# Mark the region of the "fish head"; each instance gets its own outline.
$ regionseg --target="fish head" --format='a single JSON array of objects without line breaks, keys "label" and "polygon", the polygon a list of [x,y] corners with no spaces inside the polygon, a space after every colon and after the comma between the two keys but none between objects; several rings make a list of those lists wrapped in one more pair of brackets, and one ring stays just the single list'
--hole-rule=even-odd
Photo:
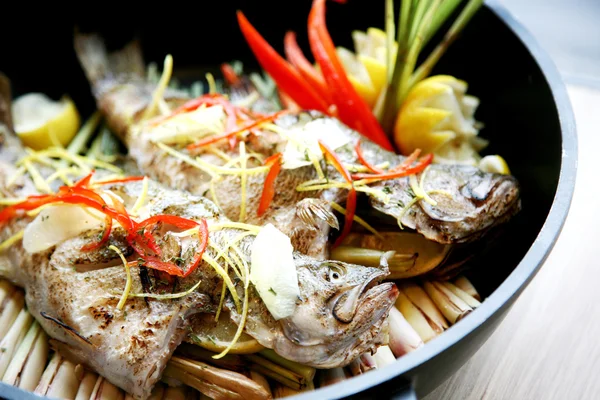
[{"label": "fish head", "polygon": [[300,291],[300,295],[293,315],[280,321],[283,334],[279,336],[276,347],[279,353],[290,358],[316,367],[325,368],[345,365],[363,353],[375,348],[385,340],[387,325],[387,316],[398,295],[398,289],[394,283],[381,281],[390,273],[386,265],[379,268],[368,267],[336,261],[318,261],[300,256],[295,256]]},{"label": "fish head", "polygon": [[464,165],[452,165],[438,164],[430,166],[419,178],[423,190],[435,202],[429,202],[424,199],[415,202],[415,195],[408,182],[408,178],[378,183],[372,187],[390,192],[390,199],[385,203],[372,197],[371,202],[377,210],[394,217],[404,226],[414,229],[428,239],[445,244],[465,243],[474,241],[480,238],[491,229],[509,221],[521,208],[519,184],[515,176],[493,173],[486,173],[475,167]]},{"label": "fish head", "polygon": [[[510,219],[520,208],[519,186],[515,176],[484,172],[475,167],[461,166],[454,166],[450,168],[432,168],[427,178],[429,182],[425,184],[425,191],[440,187],[444,191],[435,195],[436,205],[431,204],[424,201],[419,202],[427,219],[440,227],[442,242],[470,242],[478,239],[486,232]],[[419,225],[425,225],[421,221]]]}]

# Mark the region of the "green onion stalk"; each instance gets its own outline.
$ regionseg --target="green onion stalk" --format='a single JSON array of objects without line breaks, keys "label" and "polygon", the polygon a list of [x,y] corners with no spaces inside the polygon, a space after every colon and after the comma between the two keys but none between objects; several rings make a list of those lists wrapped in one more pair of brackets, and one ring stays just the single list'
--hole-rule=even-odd
[{"label": "green onion stalk", "polygon": [[[402,0],[396,28],[394,24],[393,0],[386,0],[386,29],[388,64],[388,73],[386,84],[376,104],[374,111],[386,133],[392,131],[396,116],[406,96],[417,83],[426,78],[449,47],[456,39],[482,4],[484,0],[469,0],[440,42],[421,64],[417,65],[420,54],[425,46],[439,30],[458,6],[461,0]],[[395,28],[398,48],[395,62],[392,69],[392,54]]]}]

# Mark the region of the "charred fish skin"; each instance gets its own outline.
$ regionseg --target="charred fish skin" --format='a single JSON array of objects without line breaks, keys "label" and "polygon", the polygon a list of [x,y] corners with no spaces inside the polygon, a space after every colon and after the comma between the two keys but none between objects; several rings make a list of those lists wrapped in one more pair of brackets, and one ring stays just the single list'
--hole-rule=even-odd
[{"label": "charred fish skin", "polygon": [[[82,247],[96,240],[101,232],[99,228],[81,234],[44,251],[29,254],[19,242],[0,255],[0,275],[25,288],[28,308],[52,339],[55,346],[66,351],[65,356],[90,367],[116,385],[140,399],[147,398],[175,349],[188,334],[189,317],[197,313],[214,313],[219,303],[222,281],[220,275],[204,261],[189,277],[178,279],[178,290],[186,290],[198,284],[197,289],[185,297],[167,300],[137,297],[128,299],[122,310],[117,308],[122,288],[126,286],[127,275],[116,253],[105,247],[90,251],[81,251]],[[253,311],[244,331],[288,359],[326,367],[344,365],[363,352],[385,342],[386,316],[398,293],[393,283],[379,283],[388,273],[384,270],[334,262],[337,272],[331,272],[333,267],[295,253],[294,258],[301,281],[313,284],[303,284],[300,290],[301,300],[294,314],[286,320],[275,321],[256,292],[252,291],[248,299]],[[213,203],[204,198],[180,191],[167,189],[149,180],[145,212],[148,216],[166,214],[175,215],[194,220],[205,219],[210,227],[228,222]],[[124,201],[124,207],[130,208],[143,191],[143,183],[139,181],[105,187]],[[185,257],[182,244],[174,243],[166,235],[156,232],[155,238],[167,255]],[[114,227],[108,244],[116,247],[127,256],[134,254],[125,239],[126,233],[121,227]],[[210,232],[210,240],[222,248],[243,231],[225,228]],[[131,293],[153,293],[157,290],[145,286],[141,269],[133,269]],[[0,239],[4,240],[28,222],[26,218],[6,223],[0,232]],[[248,264],[253,238],[247,237],[240,246],[242,256]],[[328,339],[333,328],[343,344],[328,341],[313,343],[314,338]],[[322,332],[323,313],[329,306],[328,332]],[[229,295],[227,301],[235,323],[236,308]],[[278,334],[269,341],[264,332]],[[213,249],[207,253],[216,259],[217,250]],[[322,353],[328,351],[332,356],[322,359]],[[234,273],[230,272],[230,280],[237,281]],[[315,310],[320,310],[322,314],[311,314]],[[312,338],[304,342],[298,338]]]},{"label": "charred fish skin", "polygon": [[[443,243],[461,243],[477,240],[490,229],[509,220],[520,208],[518,181],[510,176],[483,173],[476,167],[452,165],[433,165],[424,172],[417,175],[420,181],[425,173],[429,177],[423,181],[424,187],[437,204],[433,206],[422,199],[415,199],[407,177],[369,185],[391,195],[384,202],[380,196],[368,194],[372,207],[397,219],[399,224],[415,230],[429,239]],[[129,143],[130,153],[136,160],[141,170],[169,186],[183,189],[199,194],[209,194],[208,175],[159,150],[147,137],[142,126],[131,129],[150,100],[149,89],[140,90],[131,80],[127,86],[116,85],[115,74],[98,82],[93,60],[98,60],[84,50],[89,37],[77,37],[76,42],[77,53],[94,87],[112,87],[111,90],[95,90],[99,106],[114,123],[114,128],[119,129]],[[311,192],[296,193],[295,186],[317,177],[313,167],[308,166],[290,170],[282,170],[276,182],[275,203],[264,218],[250,218],[248,222],[259,224],[271,222],[291,238],[306,238],[296,246],[301,251],[309,255],[324,258],[328,255],[327,238],[330,228],[326,221],[318,220],[320,236],[311,230],[308,224],[298,224],[288,217],[295,214],[288,211],[305,198],[316,198],[329,201],[344,202],[347,191],[342,189],[330,189]],[[304,111],[279,117],[275,122],[279,127],[289,130],[318,130],[319,134],[335,130],[346,136],[348,144],[335,150],[342,161],[352,164],[360,164],[354,149],[359,139],[366,160],[375,165],[386,162],[393,166],[400,164],[406,158],[381,148],[335,119],[314,111]],[[232,194],[240,192],[239,177],[221,179],[214,189],[218,200],[225,199],[220,206],[228,217],[237,219],[240,201],[232,200]],[[285,149],[286,140],[277,135],[269,141],[248,141],[248,148],[268,156]],[[264,173],[250,177],[248,199],[259,199],[264,179]],[[327,171],[327,176],[341,178],[336,170],[322,162],[321,167]],[[220,163],[211,155],[199,155],[208,162]],[[146,93],[146,98],[135,97],[131,93]],[[255,209],[256,203],[250,203],[248,209]],[[133,56],[128,59],[142,59]],[[179,97],[174,103],[182,101]]]},{"label": "charred fish skin", "polygon": [[[416,180],[437,204],[433,205],[423,199],[417,199],[408,177],[376,182],[368,186],[387,195],[388,199],[368,194],[370,206],[397,219],[400,226],[410,228],[423,235],[428,239],[445,244],[467,243],[480,239],[489,230],[506,222],[519,212],[521,205],[519,183],[514,176],[483,172],[477,167],[465,165],[432,164],[422,172],[415,175]],[[385,150],[346,126],[338,120],[324,115],[316,111],[305,111],[295,114],[289,114],[281,117],[275,122],[283,128],[343,132],[347,137],[347,144],[337,149],[336,153],[342,161],[348,164],[360,164],[356,154],[355,147],[359,141],[365,160],[372,165],[387,163],[393,166],[398,165],[407,158]],[[338,172],[330,166],[326,168],[328,177],[339,176]]]},{"label": "charred fish skin", "polygon": [[[241,219],[241,177],[228,175],[223,176],[211,185],[212,176],[209,172],[194,167],[162,150],[153,139],[151,132],[140,122],[145,109],[151,102],[155,87],[144,80],[144,68],[139,47],[134,42],[117,52],[108,54],[101,38],[94,34],[86,35],[80,34],[75,36],[75,50],[91,85],[98,106],[113,131],[119,135],[129,150],[129,156],[135,160],[141,172],[169,187],[212,198],[229,219],[259,225],[271,223],[290,238],[295,249],[316,258],[326,259],[329,253],[328,240],[330,225],[325,221],[318,219],[310,225],[297,218],[296,214],[302,206],[297,204],[306,198],[315,197],[314,193],[296,191],[295,187],[300,183],[315,177],[314,171],[308,168],[289,174],[280,174],[276,181],[276,191],[279,195],[274,198],[270,208],[261,216],[257,215],[258,205],[264,185],[265,174],[256,174],[247,176],[246,195],[246,217]],[[273,155],[280,140],[276,135],[270,135],[274,140],[259,138],[247,144],[249,150],[267,157]],[[189,99],[185,94],[167,89],[163,97],[169,106],[176,107]],[[196,156],[211,165],[222,166],[225,161],[211,153],[202,152]],[[220,149],[233,158],[240,156],[238,148],[232,150],[226,145]],[[248,167],[260,165],[249,159]],[[333,216],[333,210],[327,205],[327,213]]]}]

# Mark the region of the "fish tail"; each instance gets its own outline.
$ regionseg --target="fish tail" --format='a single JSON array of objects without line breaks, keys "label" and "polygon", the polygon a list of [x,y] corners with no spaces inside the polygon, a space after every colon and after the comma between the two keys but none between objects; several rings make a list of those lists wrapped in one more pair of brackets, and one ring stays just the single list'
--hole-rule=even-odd
[{"label": "fish tail", "polygon": [[10,80],[0,71],[0,124],[5,125],[11,132],[13,129],[11,107],[11,87]]},{"label": "fish tail", "polygon": [[145,75],[145,66],[139,41],[133,40],[120,50],[109,53],[102,37],[97,34],[83,34],[76,32],[74,38],[75,51],[88,80],[95,86],[101,85],[111,81],[116,81],[119,77],[124,76],[143,78]]},{"label": "fish tail", "polygon": [[148,87],[148,83],[145,78],[145,68],[140,43],[136,40],[131,42],[121,49],[114,52],[109,52],[104,41],[99,34],[83,34],[76,32],[74,36],[74,45],[75,51],[84,72],[91,85],[93,95],[96,99],[97,106],[103,115],[109,127],[127,144],[130,127],[136,122],[137,118],[152,99],[152,88]]},{"label": "fish tail", "polygon": [[[7,76],[0,72],[0,162],[4,162],[13,163],[19,157],[24,154],[24,149],[14,130],[12,115],[12,98],[11,83]],[[6,166],[0,166],[0,168],[6,168]]]}]

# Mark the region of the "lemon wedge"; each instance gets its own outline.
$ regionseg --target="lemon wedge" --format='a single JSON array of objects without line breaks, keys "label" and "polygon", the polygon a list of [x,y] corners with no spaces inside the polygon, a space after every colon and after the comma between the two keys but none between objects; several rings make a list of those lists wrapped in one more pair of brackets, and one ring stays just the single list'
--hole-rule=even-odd
[{"label": "lemon wedge", "polygon": [[[226,349],[234,338],[238,327],[231,321],[228,312],[222,312],[217,322],[211,314],[198,314],[193,318],[199,318],[201,322],[195,321],[194,335],[191,338],[192,342],[197,345],[215,353],[219,353]],[[264,349],[255,339],[243,332],[229,352],[232,354],[249,354],[258,352]]]},{"label": "lemon wedge", "polygon": [[63,147],[67,146],[76,134],[80,125],[80,116],[74,102],[66,96],[57,102],[42,93],[30,93],[19,97],[13,103],[12,110],[15,130],[23,144],[35,150],[41,150],[53,146],[59,145]]},{"label": "lemon wedge", "polygon": [[406,155],[419,148],[425,153],[434,153],[436,162],[463,163],[473,165],[477,165],[480,159],[479,152],[487,146],[487,141],[477,136],[479,132],[479,123],[473,118],[480,99],[466,94],[467,88],[466,82],[447,75],[438,75],[426,79],[418,83],[408,94],[398,114],[394,130],[394,139],[401,152]]},{"label": "lemon wedge", "polygon": [[[368,28],[366,33],[361,31],[353,31],[352,36],[357,59],[364,66],[371,81],[375,95],[375,99],[379,96],[386,82],[387,70],[387,57],[386,36],[385,32],[380,29],[374,28]],[[395,60],[398,44],[394,43],[392,51],[392,60]]]},{"label": "lemon wedge", "polygon": [[337,53],[338,57],[343,66],[347,76],[350,82],[359,95],[365,100],[370,107],[374,106],[378,94],[371,80],[369,73],[363,64],[352,51],[342,47],[337,47]]},{"label": "lemon wedge", "polygon": [[496,173],[500,174],[509,175],[510,174],[510,170],[507,163],[501,156],[497,155],[490,155],[483,157],[479,163],[479,168],[485,172],[492,173]]}]

